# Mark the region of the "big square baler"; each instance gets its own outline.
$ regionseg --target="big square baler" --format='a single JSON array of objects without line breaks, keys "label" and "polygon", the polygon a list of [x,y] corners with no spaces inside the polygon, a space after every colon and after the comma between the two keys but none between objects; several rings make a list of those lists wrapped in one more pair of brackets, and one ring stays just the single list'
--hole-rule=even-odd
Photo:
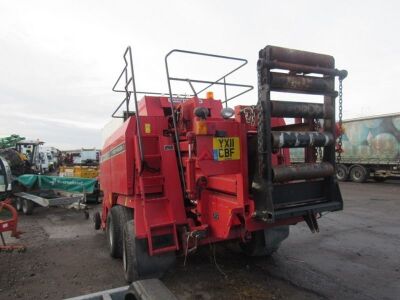
[{"label": "big square baler", "polygon": [[[138,278],[159,276],[173,264],[178,253],[186,255],[199,246],[226,241],[237,241],[246,255],[271,255],[289,235],[289,226],[305,221],[313,232],[318,231],[317,219],[324,213],[343,209],[343,201],[335,176],[335,146],[337,138],[335,122],[336,78],[341,82],[348,72],[336,69],[333,56],[271,46],[267,46],[259,52],[258,68],[258,101],[256,105],[239,105],[232,109],[226,103],[250,90],[253,86],[226,82],[227,77],[247,63],[246,59],[174,49],[166,55],[165,61],[169,93],[141,93],[136,90],[131,48],[127,48],[124,54],[125,66],[113,89],[126,95],[112,116],[123,118],[123,124],[107,139],[101,152],[100,175],[100,187],[104,194],[102,213],[95,216],[96,228],[106,230],[111,257],[122,257],[126,280],[130,282]],[[168,58],[181,53],[229,60],[239,63],[238,67],[214,81],[172,77]],[[271,100],[271,92],[323,95],[323,103]],[[306,149],[303,163],[291,164],[288,149],[301,146]],[[173,81],[186,81],[193,95],[183,97],[172,92]],[[214,99],[213,94],[206,91],[215,85],[223,85],[226,97],[222,100]],[[233,86],[244,90],[228,99],[226,89]],[[206,84],[205,88],[197,92],[194,84]],[[285,124],[285,118],[295,118],[294,124]],[[129,110],[131,101],[136,111]],[[143,98],[138,102],[138,95],[144,94]],[[116,115],[122,107],[123,115]],[[123,88],[117,88],[122,81]]]}]

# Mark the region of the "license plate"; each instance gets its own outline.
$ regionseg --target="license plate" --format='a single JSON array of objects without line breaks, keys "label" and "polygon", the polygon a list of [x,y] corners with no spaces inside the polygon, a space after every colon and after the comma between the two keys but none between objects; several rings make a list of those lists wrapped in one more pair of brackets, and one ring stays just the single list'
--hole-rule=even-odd
[{"label": "license plate", "polygon": [[229,160],[239,160],[240,158],[240,142],[239,137],[224,137],[222,138],[218,137],[214,137],[213,140],[213,154],[214,160],[220,161]]}]

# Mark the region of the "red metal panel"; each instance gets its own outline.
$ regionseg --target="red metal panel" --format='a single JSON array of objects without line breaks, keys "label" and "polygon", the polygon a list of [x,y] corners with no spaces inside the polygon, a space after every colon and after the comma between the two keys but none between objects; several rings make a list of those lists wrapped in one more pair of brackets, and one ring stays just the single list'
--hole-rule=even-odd
[{"label": "red metal panel", "polygon": [[116,133],[115,136],[119,136],[113,141],[110,151],[111,171],[111,179],[112,185],[111,189],[113,193],[128,195],[132,193],[133,189],[133,178],[134,174],[133,167],[133,138],[136,126],[136,122],[134,117],[130,117]]},{"label": "red metal panel", "polygon": [[[207,220],[209,225],[211,236],[214,238],[226,239],[229,237],[230,233],[232,227],[240,225],[240,221],[237,217],[237,214],[242,215],[244,214],[244,209],[238,202],[236,197],[228,195],[221,193],[212,192],[208,191],[210,192],[205,193],[200,202],[206,201],[208,202],[206,206],[202,207],[201,213],[207,216]],[[204,211],[203,208],[208,208]]]},{"label": "red metal panel", "polygon": [[223,192],[232,194],[236,194],[237,192],[237,179],[236,175],[230,174],[225,174],[222,176],[223,175],[215,176],[209,176],[207,182],[207,187],[210,189],[217,190]]},{"label": "red metal panel", "polygon": [[[182,108],[182,118],[186,121],[181,124],[181,152],[185,166],[188,160],[189,142],[192,148],[192,158],[195,162],[194,166],[190,164],[191,176],[185,174],[193,203],[198,205],[191,210],[198,216],[196,221],[191,221],[192,226],[208,226],[209,237],[199,244],[235,238],[243,238],[246,232],[262,229],[273,225],[254,220],[252,216],[254,209],[253,199],[249,199],[248,184],[247,140],[247,136],[250,129],[254,131],[254,127],[248,125],[243,118],[225,120],[219,115],[223,105],[217,100],[191,98],[184,103],[174,105]],[[136,134],[135,117],[132,117],[106,141],[102,154],[110,152],[122,144],[126,145],[124,150],[101,163],[101,173],[100,177],[101,187],[105,192],[103,207],[103,222],[110,207],[116,203],[125,206],[134,208],[136,234],[138,238],[150,238],[155,235],[175,233],[177,225],[187,225],[188,220],[184,203],[174,142],[168,132],[169,124],[165,114],[171,106],[167,97],[150,97],[146,96],[140,102],[141,131],[144,155],[147,166],[153,168],[151,172],[145,168],[140,181],[138,175],[134,178],[134,162],[139,166],[138,140]],[[240,159],[223,161],[213,160],[213,138],[217,133],[227,137],[238,137],[240,141]],[[193,115],[194,108],[201,106],[210,109],[210,116],[204,121],[207,127],[207,135],[195,135],[191,130],[193,121],[199,119]],[[273,155],[273,165],[290,163],[288,150],[284,150]],[[208,185],[198,192],[197,180],[205,176]],[[272,118],[272,126],[281,126],[286,123],[280,118]],[[175,246],[163,249],[150,249],[151,254],[166,250],[174,250]],[[290,225],[299,222],[299,218],[283,221]],[[138,186],[141,181],[143,190]]]},{"label": "red metal panel", "polygon": [[165,194],[168,199],[170,208],[174,217],[173,221],[177,224],[186,224],[186,215],[185,211],[183,198],[183,194],[179,177],[178,165],[173,144],[172,139],[173,138],[161,136],[160,139],[160,150],[162,157],[162,171],[165,177]]}]

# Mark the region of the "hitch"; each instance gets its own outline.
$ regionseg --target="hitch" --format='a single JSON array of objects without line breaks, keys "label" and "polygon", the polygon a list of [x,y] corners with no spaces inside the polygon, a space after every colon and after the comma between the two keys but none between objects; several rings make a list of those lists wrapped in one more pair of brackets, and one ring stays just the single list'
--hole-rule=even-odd
[{"label": "hitch", "polygon": [[303,217],[309,228],[312,233],[314,233],[319,232],[319,228],[316,216],[312,211],[309,211],[308,214]]}]

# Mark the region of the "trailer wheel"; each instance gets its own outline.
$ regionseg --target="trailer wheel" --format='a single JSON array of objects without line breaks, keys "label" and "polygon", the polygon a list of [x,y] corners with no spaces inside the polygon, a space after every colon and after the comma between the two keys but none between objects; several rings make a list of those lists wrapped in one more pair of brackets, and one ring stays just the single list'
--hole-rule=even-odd
[{"label": "trailer wheel", "polygon": [[366,168],[360,165],[356,165],[352,167],[350,171],[350,179],[354,182],[359,183],[363,183],[366,181],[368,177],[368,173]]},{"label": "trailer wheel", "polygon": [[32,201],[25,199],[23,199],[22,202],[22,210],[25,215],[31,215],[33,212],[34,207],[34,203]]},{"label": "trailer wheel", "polygon": [[17,197],[15,201],[15,206],[17,211],[22,211],[22,204],[23,200],[19,197]]},{"label": "trailer wheel", "polygon": [[101,227],[101,217],[99,212],[96,212],[93,216],[94,226],[95,230],[99,230]]},{"label": "trailer wheel", "polygon": [[160,277],[174,264],[176,259],[175,252],[170,252],[159,255],[150,256],[148,253],[147,239],[137,239],[135,233],[134,221],[130,220],[124,225],[123,260],[123,266],[125,278],[128,283],[139,279],[156,278]]},{"label": "trailer wheel", "polygon": [[115,205],[111,210],[107,218],[107,225],[106,230],[110,252],[110,255],[115,258],[121,258],[122,256],[123,232],[124,224],[133,218],[133,210],[119,205]]},{"label": "trailer wheel", "polygon": [[240,243],[240,246],[245,254],[249,256],[269,256],[276,252],[280,246],[281,242],[288,237],[289,233],[289,226],[281,226],[273,228],[252,232],[252,238],[249,242],[245,243]]},{"label": "trailer wheel", "polygon": [[338,180],[339,181],[347,181],[349,176],[348,168],[344,165],[343,164],[339,164],[338,163],[336,172],[336,176]]}]

